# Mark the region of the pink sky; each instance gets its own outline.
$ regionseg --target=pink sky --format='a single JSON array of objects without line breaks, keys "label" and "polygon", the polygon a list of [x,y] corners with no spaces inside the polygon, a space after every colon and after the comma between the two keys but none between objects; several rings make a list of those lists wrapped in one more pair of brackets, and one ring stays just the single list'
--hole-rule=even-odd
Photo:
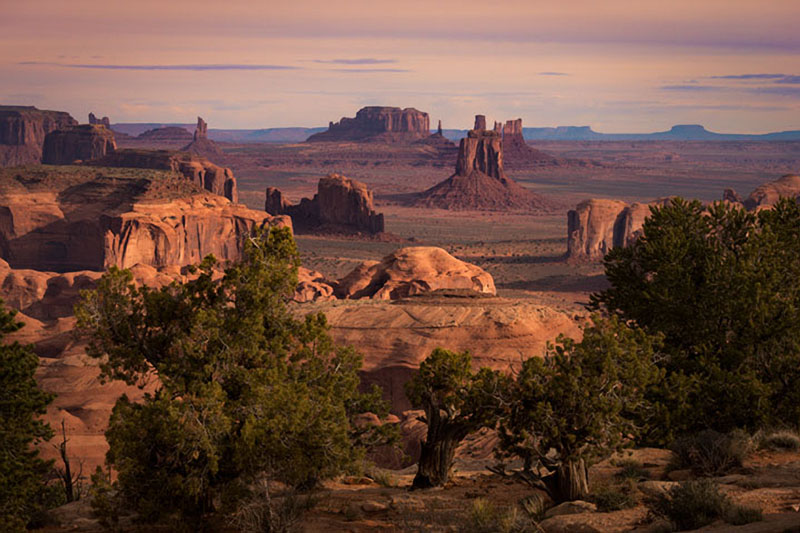
[{"label": "pink sky", "polygon": [[55,1],[21,0],[5,2],[0,20],[0,102],[66,110],[83,121],[89,111],[110,116],[113,122],[192,122],[199,113],[214,127],[247,128],[290,126],[323,126],[366,105],[391,105],[423,109],[446,127],[467,128],[477,112],[498,119],[522,117],[526,126],[588,125],[605,132],[658,131],[678,123],[701,123],[714,130],[728,132],[766,132],[800,128],[800,0],[703,0],[658,2],[650,0],[479,1],[260,1]]}]

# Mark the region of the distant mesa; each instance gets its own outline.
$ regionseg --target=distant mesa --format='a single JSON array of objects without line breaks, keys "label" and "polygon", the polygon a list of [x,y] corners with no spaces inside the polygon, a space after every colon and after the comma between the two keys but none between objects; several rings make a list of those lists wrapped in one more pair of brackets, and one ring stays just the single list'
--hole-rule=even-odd
[{"label": "distant mesa", "polygon": [[231,169],[216,165],[204,157],[189,153],[166,150],[121,149],[88,163],[94,166],[107,167],[152,169],[172,171],[181,174],[189,181],[201,188],[218,195],[223,196],[232,202],[238,202],[238,189],[236,180]]},{"label": "distant mesa", "polygon": [[28,268],[56,272],[87,270],[101,271],[111,266],[126,268],[139,264],[155,267],[194,265],[210,253],[223,261],[240,259],[243,240],[255,226],[268,225],[292,226],[288,217],[272,217],[266,213],[252,210],[206,191],[172,171],[135,172],[105,168],[43,166],[0,170],[0,256],[14,268]]},{"label": "distant mesa", "polygon": [[101,125],[105,127],[111,129],[110,120],[107,116],[102,117],[102,119],[98,119],[94,114],[90,112],[88,118],[90,125]]},{"label": "distant mesa", "polygon": [[290,204],[279,189],[272,187],[267,187],[266,194],[265,210],[272,215],[290,215],[296,232],[339,233],[351,234],[364,233],[374,235],[384,232],[384,216],[374,210],[373,192],[362,182],[336,174],[331,174],[319,180],[317,193],[312,199],[304,198],[297,204]]},{"label": "distant mesa", "polygon": [[495,296],[496,290],[492,276],[481,268],[457,259],[441,248],[433,247],[405,247],[397,250],[380,261],[364,262],[337,283],[335,294],[340,299],[355,299],[366,298],[392,300],[428,293],[438,290],[461,290]]},{"label": "distant mesa", "polygon": [[111,129],[99,124],[86,124],[59,129],[51,132],[46,135],[43,146],[42,163],[54,165],[67,165],[102,158],[115,152],[117,148],[115,138]]},{"label": "distant mesa", "polygon": [[169,126],[151,129],[139,134],[136,138],[137,140],[156,141],[178,141],[189,142],[193,141],[193,135],[183,127]]},{"label": "distant mesa", "polygon": [[410,202],[415,206],[457,210],[541,210],[549,207],[544,198],[521,186],[505,175],[503,164],[503,140],[500,132],[486,129],[486,120],[484,115],[476,115],[475,126],[460,142],[455,172],[450,178],[419,194]]},{"label": "distant mesa", "polygon": [[180,149],[183,151],[209,158],[220,157],[223,153],[216,143],[208,139],[207,132],[208,128],[207,124],[201,117],[197,117],[197,125],[193,137],[192,142]]},{"label": "distant mesa", "polygon": [[79,125],[77,121],[66,112],[41,110],[31,106],[0,106],[0,167],[33,164],[41,163],[44,142],[46,135],[53,131]]},{"label": "distant mesa", "polygon": [[365,107],[359,110],[354,118],[343,117],[338,123],[330,122],[328,130],[310,136],[306,142],[345,142],[349,141],[370,142],[385,142],[389,143],[402,142],[411,142],[430,137],[430,121],[428,113],[411,108],[402,109],[398,107],[376,107]]}]

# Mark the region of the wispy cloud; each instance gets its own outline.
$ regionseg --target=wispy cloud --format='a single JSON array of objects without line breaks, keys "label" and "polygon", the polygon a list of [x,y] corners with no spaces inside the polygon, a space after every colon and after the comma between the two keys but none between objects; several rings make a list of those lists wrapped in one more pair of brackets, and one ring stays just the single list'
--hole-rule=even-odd
[{"label": "wispy cloud", "polygon": [[97,64],[60,63],[54,62],[25,61],[17,63],[20,65],[33,66],[49,66],[78,69],[122,70],[141,71],[230,71],[234,70],[249,71],[282,70],[296,70],[301,67],[282,65],[250,64],[163,64],[161,65]]},{"label": "wispy cloud", "polygon": [[771,80],[777,84],[800,84],[800,75],[794,75],[778,73],[770,74],[772,73],[761,73],[757,74],[743,74],[733,75],[711,76],[711,79],[743,80]]},{"label": "wispy cloud", "polygon": [[366,65],[391,64],[399,62],[395,59],[362,58],[357,58],[347,59],[341,58],[339,59],[332,59],[326,60],[318,59],[312,60],[314,63],[348,65]]},{"label": "wispy cloud", "polygon": [[724,90],[728,90],[726,87],[712,86],[684,84],[685,85],[665,85],[660,87],[660,89],[670,91],[682,91],[705,92]]},{"label": "wispy cloud", "polygon": [[538,75],[543,76],[569,76],[569,73],[559,72],[546,71],[544,72],[539,72]]},{"label": "wispy cloud", "polygon": [[394,68],[354,68],[350,69],[344,68],[338,69],[329,69],[334,72],[355,73],[399,73],[412,72],[408,69]]}]

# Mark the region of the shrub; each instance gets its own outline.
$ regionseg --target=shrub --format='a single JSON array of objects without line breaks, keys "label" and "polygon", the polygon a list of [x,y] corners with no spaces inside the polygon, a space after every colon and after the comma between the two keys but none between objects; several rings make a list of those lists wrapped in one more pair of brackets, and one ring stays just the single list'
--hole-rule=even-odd
[{"label": "shrub", "polygon": [[591,496],[591,500],[596,504],[599,511],[604,512],[610,512],[633,507],[637,504],[631,486],[621,485],[607,485],[598,487],[594,490]]},{"label": "shrub", "polygon": [[762,436],[759,442],[759,447],[763,449],[790,451],[796,451],[800,450],[800,437],[794,432],[786,430],[782,430],[766,434]]},{"label": "shrub", "polygon": [[649,479],[651,476],[649,471],[643,467],[641,463],[634,460],[628,459],[620,461],[615,465],[621,468],[614,476],[618,479],[627,479],[632,480]]},{"label": "shrub", "polygon": [[727,523],[734,525],[743,525],[763,520],[763,513],[761,509],[739,505],[731,505],[726,512],[724,518]]},{"label": "shrub", "polygon": [[671,448],[675,455],[670,467],[671,470],[687,468],[697,475],[710,476],[723,474],[734,468],[741,467],[744,460],[752,450],[752,440],[743,431],[736,431],[726,434],[720,433],[713,430],[706,430],[695,434],[679,438],[673,444]]},{"label": "shrub", "polygon": [[706,479],[683,482],[656,498],[649,500],[647,504],[652,514],[669,521],[680,531],[697,529],[709,524],[715,520],[722,517],[731,505],[728,497],[719,492],[719,488],[713,481]]},{"label": "shrub", "polygon": [[470,508],[467,521],[463,526],[462,530],[474,533],[526,533],[535,531],[532,519],[514,507],[507,509],[499,509],[486,499],[479,498],[474,500]]}]

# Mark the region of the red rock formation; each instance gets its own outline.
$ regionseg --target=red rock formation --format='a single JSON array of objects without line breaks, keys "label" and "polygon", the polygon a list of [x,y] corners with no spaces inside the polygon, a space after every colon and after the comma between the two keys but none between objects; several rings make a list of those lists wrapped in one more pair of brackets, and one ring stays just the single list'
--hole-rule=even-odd
[{"label": "red rock formation", "polygon": [[331,122],[327,131],[315,134],[308,138],[306,142],[316,142],[327,141],[336,142],[351,141],[406,142],[418,140],[430,136],[430,128],[429,115],[413,108],[402,109],[395,107],[365,107],[358,111],[355,118],[344,117],[337,123]]},{"label": "red rock formation", "polygon": [[106,167],[122,167],[167,170],[180,173],[191,182],[211,192],[227,198],[233,202],[238,202],[238,190],[236,181],[232,171],[228,168],[215,165],[203,157],[187,153],[164,150],[144,150],[124,149],[115,152],[101,159],[91,162],[92,165]]},{"label": "red rock formation", "polygon": [[185,129],[181,127],[172,126],[168,126],[145,131],[136,137],[137,140],[158,141],[183,141],[185,142],[193,140],[193,135]]},{"label": "red rock formation", "polygon": [[69,167],[42,167],[43,171],[23,170],[24,185],[14,176],[3,180],[0,190],[0,255],[14,268],[29,268],[59,272],[83,270],[103,270],[112,265],[125,268],[140,264],[158,267],[194,264],[211,252],[220,260],[239,259],[241,241],[255,226],[265,224],[292,225],[288,217],[272,217],[206,192],[173,173],[153,171],[138,174]]},{"label": "red rock formation", "polygon": [[317,193],[312,200],[304,199],[297,205],[288,204],[278,189],[269,186],[266,191],[265,211],[272,214],[285,214],[291,216],[294,228],[299,232],[369,233],[376,234],[384,231],[384,219],[382,214],[376,213],[373,202],[373,194],[364,183],[336,174],[331,174],[319,180]]},{"label": "red rock formation", "polygon": [[42,155],[42,149],[46,135],[55,130],[75,126],[79,123],[66,112],[39,110],[31,106],[0,106],[0,167],[41,163]]},{"label": "red rock formation", "polygon": [[207,123],[199,116],[192,142],[182,148],[181,151],[187,152],[209,158],[213,158],[222,156],[223,152],[217,145],[207,137]]},{"label": "red rock formation", "polygon": [[763,184],[754,190],[743,203],[744,207],[748,210],[754,210],[773,206],[781,197],[787,197],[800,199],[800,175],[793,175],[789,174],[783,176],[777,180]]},{"label": "red rock formation", "polygon": [[113,132],[104,126],[88,124],[76,126],[65,129],[60,129],[49,133],[45,138],[43,149],[42,162],[46,164],[61,165],[98,159],[112,153],[116,150],[116,144]]},{"label": "red rock formation", "polygon": [[506,160],[506,163],[509,168],[527,168],[533,166],[537,166],[558,164],[558,159],[543,152],[535,149],[528,145],[524,139],[523,134],[522,118],[513,120],[509,120],[503,125],[497,122],[495,129],[502,134],[503,149]]},{"label": "red rock formation", "polygon": [[[467,137],[461,139],[455,173],[451,177],[422,193],[412,201],[413,205],[458,210],[470,209],[487,210],[527,210],[547,208],[547,203],[542,197],[522,187],[505,175],[503,164],[503,146],[501,136],[495,131],[488,131],[484,128],[469,131]],[[485,126],[485,117],[478,115],[475,122],[477,127]]]},{"label": "red rock formation", "polygon": [[111,128],[110,124],[110,120],[107,116],[102,118],[103,119],[98,119],[93,113],[89,113],[88,120],[90,125],[101,125],[107,128]]},{"label": "red rock formation", "polygon": [[380,262],[364,262],[338,282],[335,291],[337,297],[345,299],[371,298],[376,299],[397,299],[427,293],[441,289],[459,289],[492,295],[496,294],[493,278],[480,267],[458,260],[441,248],[431,247],[408,247],[399,249],[387,256]]}]

